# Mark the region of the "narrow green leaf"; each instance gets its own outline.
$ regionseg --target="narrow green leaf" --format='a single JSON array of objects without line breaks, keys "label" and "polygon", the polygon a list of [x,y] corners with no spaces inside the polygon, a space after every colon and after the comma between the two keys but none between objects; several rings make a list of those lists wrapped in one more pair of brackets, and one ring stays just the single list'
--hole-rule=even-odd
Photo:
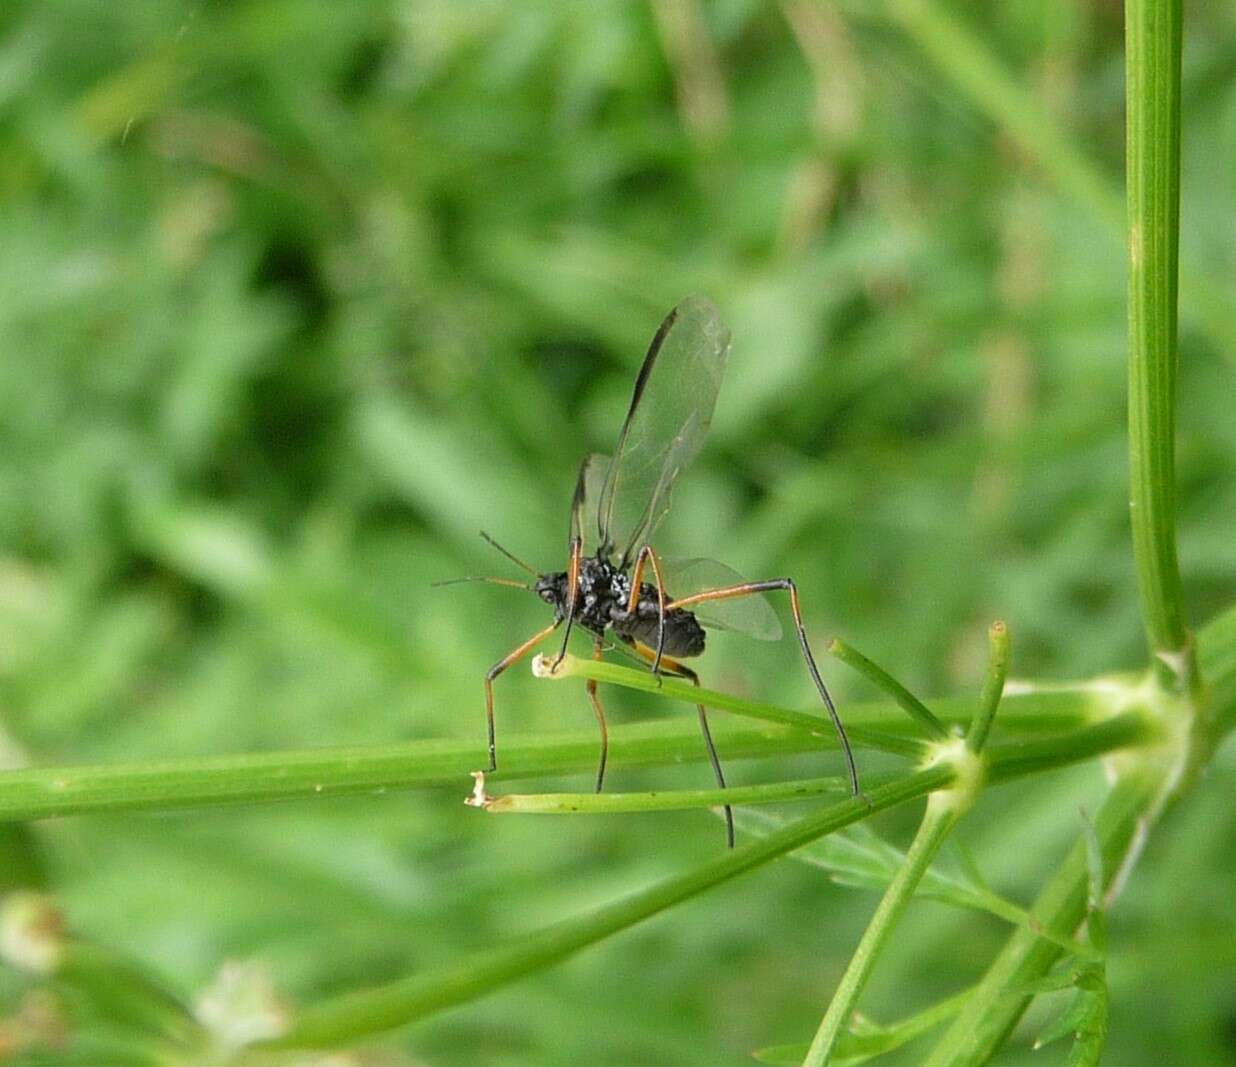
[{"label": "narrow green leaf", "polygon": [[1033,1045],[1036,1050],[1067,1036],[1079,1033],[1084,1027],[1090,1015],[1089,997],[1078,990],[1069,1000],[1065,1008],[1037,1037]]},{"label": "narrow green leaf", "polygon": [[[1074,987],[1074,993],[1057,1017],[1046,1026],[1034,1042],[1035,1050],[1066,1037],[1073,1036],[1068,1064],[1097,1064],[1105,1043],[1108,1025],[1108,995],[1105,977],[1101,966],[1087,965],[1076,968],[1059,976],[1063,983],[1059,988]],[[1038,992],[1053,991],[1045,987],[1047,982],[1041,982]]]},{"label": "narrow green leaf", "polygon": [[1014,992],[1031,995],[1048,994],[1076,988],[1078,977],[1078,969],[1074,964],[1070,964],[1042,977],[1018,986]]},{"label": "narrow green leaf", "polygon": [[1100,957],[1106,953],[1106,919],[1104,905],[1104,892],[1103,859],[1097,836],[1092,823],[1083,809],[1081,813],[1084,828],[1083,835],[1087,851],[1087,863],[1089,884],[1087,926],[1087,939]]},{"label": "narrow green leaf", "polygon": [[885,692],[915,721],[926,730],[928,736],[938,739],[946,739],[951,735],[942,722],[916,697],[903,685],[877,664],[845,642],[835,638],[828,647],[828,652],[868,678],[872,683]]},{"label": "narrow green leaf", "polygon": [[71,941],[54,975],[55,985],[67,991],[101,1021],[124,1030],[140,1032],[180,1042],[191,1043],[201,1032],[189,1008],[142,965],[105,947],[80,941]]}]

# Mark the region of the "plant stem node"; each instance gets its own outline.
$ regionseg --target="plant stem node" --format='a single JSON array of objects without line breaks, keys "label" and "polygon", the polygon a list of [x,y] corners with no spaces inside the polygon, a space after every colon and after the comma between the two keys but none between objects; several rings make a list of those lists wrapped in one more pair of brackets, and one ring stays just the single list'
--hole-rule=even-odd
[{"label": "plant stem node", "polygon": [[925,757],[920,765],[924,769],[942,764],[949,764],[954,772],[954,780],[949,786],[932,794],[930,804],[938,810],[951,810],[959,815],[973,805],[982,789],[986,768],[986,758],[980,753],[973,752],[963,737],[950,737],[950,739],[928,743]]}]

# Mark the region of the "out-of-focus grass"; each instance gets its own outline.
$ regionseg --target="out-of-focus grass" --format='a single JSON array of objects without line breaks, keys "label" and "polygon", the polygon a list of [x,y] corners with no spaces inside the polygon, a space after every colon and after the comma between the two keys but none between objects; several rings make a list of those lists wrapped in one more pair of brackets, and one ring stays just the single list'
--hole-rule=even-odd
[{"label": "out-of-focus grass", "polygon": [[[724,4],[702,11],[711,47],[684,50],[669,4],[106,4],[81,1],[9,4],[0,15],[0,720],[14,747],[36,762],[127,759],[440,736],[483,738],[482,671],[541,622],[543,605],[507,589],[429,589],[432,579],[505,567],[474,535],[482,526],[540,567],[561,565],[571,476],[583,450],[610,447],[643,349],[662,312],[687,292],[707,291],[734,328],[734,351],[709,445],[679,489],[664,547],[720,557],[754,576],[794,575],[816,643],[844,634],[921,693],[976,687],[990,617],[1009,620],[1017,674],[1085,675],[1138,662],[1141,636],[1125,515],[1123,260],[1103,221],[1066,196],[891,23],[847,19],[829,6]],[[79,931],[140,956],[191,994],[231,956],[266,960],[283,991],[302,1000],[428,966],[646,882],[720,848],[721,829],[696,813],[559,822],[486,819],[463,808],[459,789],[184,817],[75,819],[34,828],[49,880]],[[811,1031],[873,901],[786,864],[398,1040],[431,1064],[724,1063]],[[1154,844],[1111,922],[1112,1062],[1234,1063],[1231,754]],[[1119,10],[1054,4],[966,13],[976,33],[1058,119],[1069,141],[1118,183],[1122,129]],[[1231,356],[1189,329],[1182,340],[1181,549],[1186,598],[1198,622],[1234,597]],[[1193,10],[1186,31],[1183,258],[1223,280],[1235,258],[1236,36],[1225,12]],[[1093,771],[992,795],[961,834],[1000,888],[1024,901],[1079,828],[1075,808],[1099,787]],[[1002,932],[916,907],[867,999],[896,1019],[974,980]],[[790,641],[769,648],[718,634],[701,666],[707,684],[805,706],[813,694]],[[522,670],[500,680],[500,730],[575,728],[591,721],[582,691],[535,686]],[[736,781],[819,773],[817,757],[732,769]],[[628,774],[615,788],[708,781],[701,768]],[[615,718],[652,713],[651,703],[613,692]],[[840,704],[869,690],[831,669]]]}]

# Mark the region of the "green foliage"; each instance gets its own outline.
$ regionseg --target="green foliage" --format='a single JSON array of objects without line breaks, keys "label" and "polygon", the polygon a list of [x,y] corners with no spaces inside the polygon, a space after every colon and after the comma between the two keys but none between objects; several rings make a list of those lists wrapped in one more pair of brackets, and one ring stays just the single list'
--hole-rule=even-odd
[{"label": "green foliage", "polygon": [[[734,352],[708,445],[678,492],[664,548],[719,557],[754,577],[794,576],[820,663],[858,740],[902,713],[856,706],[869,686],[820,655],[838,632],[921,694],[978,692],[990,618],[1005,617],[1016,640],[1015,678],[1096,678],[1145,666],[1139,595],[1126,518],[1124,269],[1120,232],[1122,27],[1117,9],[889,1],[885,4],[314,4],[96,3],[6,4],[0,26],[0,758],[41,768],[0,782],[0,798],[27,814],[142,806],[133,774],[159,792],[148,808],[297,797],[297,802],[167,815],[108,813],[12,826],[0,839],[5,885],[48,889],[90,965],[78,987],[166,1005],[186,1021],[236,958],[266,965],[281,1012],[428,975],[430,983],[487,960],[524,980],[386,1039],[364,1064],[711,1064],[748,1062],[748,1051],[812,1031],[866,921],[872,899],[801,863],[751,876],[540,974],[510,945],[572,915],[577,946],[616,902],[730,868],[715,821],[697,811],[577,819],[490,819],[460,804],[484,739],[480,679],[489,664],[544,622],[543,604],[506,589],[429,589],[432,580],[508,566],[475,537],[481,527],[542,568],[561,565],[572,474],[583,451],[610,447],[643,346],[663,311],[688,292],[707,291],[734,330]],[[862,1001],[895,1038],[861,1027],[895,1063],[923,1063],[920,1022],[978,1033],[961,1005],[1009,997],[982,973],[993,956],[1016,989],[1037,988],[1087,912],[1088,854],[1074,812],[1093,809],[1105,879],[1158,789],[1132,778],[1112,795],[1095,762],[991,790],[958,830],[992,882],[991,900],[1037,900],[1019,927],[914,902]],[[1180,598],[1166,581],[1159,632],[1200,625],[1234,601],[1231,354],[1233,40],[1224,12],[1193,9],[1186,29],[1178,483]],[[1230,1020],[1233,759],[1228,746],[1147,848],[1106,923],[1111,980],[1072,993],[1089,1014],[1071,1032],[1109,1029],[1106,1063],[1236,1064]],[[581,681],[540,685],[521,669],[499,680],[499,750],[506,769],[579,790],[596,755]],[[615,730],[615,791],[709,786],[688,705],[605,685],[614,720],[659,719]],[[1051,729],[1086,735],[1085,758],[1139,737],[1084,731],[1136,682],[1122,678],[1056,694],[1009,692],[985,749],[1020,775],[1052,763]],[[700,667],[705,684],[756,707],[818,712],[792,641],[765,647],[719,633]],[[829,739],[716,713],[718,742],[735,785],[817,777],[840,768]],[[29,1039],[31,1063],[150,1062],[125,1030],[59,1049],[60,1021],[27,974],[0,972],[0,1032]],[[1203,631],[1197,653],[1220,733],[1236,722],[1236,612]],[[883,890],[913,827],[912,811],[888,811],[849,879]],[[859,752],[864,781],[886,782],[915,747],[903,727],[900,746]],[[977,892],[975,880],[930,869],[918,894]],[[1044,1021],[1032,1017],[1001,1062],[1025,1063]],[[75,809],[54,768],[91,764]],[[972,701],[928,701],[946,726],[970,721]],[[362,796],[319,797],[320,773]],[[179,1049],[205,1040],[187,1020]],[[1097,966],[1083,953],[1062,974]]]}]

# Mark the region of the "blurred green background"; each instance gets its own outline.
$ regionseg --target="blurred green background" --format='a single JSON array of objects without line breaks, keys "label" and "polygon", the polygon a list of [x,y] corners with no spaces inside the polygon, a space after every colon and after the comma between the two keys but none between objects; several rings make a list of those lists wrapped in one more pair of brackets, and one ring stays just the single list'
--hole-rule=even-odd
[{"label": "blurred green background", "polygon": [[[1119,234],[950,81],[948,65],[876,5],[720,3],[175,3],[7,2],[0,11],[0,711],[14,759],[63,764],[440,737],[484,740],[481,677],[492,662],[545,622],[544,604],[509,589],[428,587],[434,579],[508,569],[475,535],[481,527],[545,570],[563,566],[569,491],[582,452],[611,448],[646,343],[666,309],[691,291],[709,294],[732,327],[735,342],[710,441],[679,489],[661,548],[720,558],[753,577],[795,576],[815,645],[842,634],[925,695],[977,689],[990,619],[1009,620],[1016,675],[1067,678],[1136,666],[1144,657],[1125,512],[1123,251]],[[721,826],[705,814],[585,819],[489,819],[464,808],[458,789],[161,817],[74,818],[33,829],[48,881],[76,931],[138,956],[190,997],[229,959],[259,960],[293,1002],[415,971],[643,885],[722,849]],[[752,1048],[809,1037],[875,899],[786,860],[531,979],[391,1038],[391,1063],[741,1065]],[[1232,933],[1236,764],[1229,746],[1205,785],[1157,834],[1112,919],[1113,1063],[1236,1064],[1236,939]],[[1095,164],[1119,204],[1123,140],[1122,16],[1118,3],[945,5]],[[1181,437],[1181,565],[1194,624],[1235,599],[1232,335],[1184,320]],[[1184,260],[1228,295],[1236,249],[1236,28],[1230,6],[1189,9],[1185,43]],[[1094,766],[996,791],[960,831],[997,887],[1027,901],[1059,860],[1103,783]],[[864,1001],[877,1019],[905,1015],[977,977],[1006,932],[993,920],[917,904]],[[706,684],[810,708],[813,694],[795,648],[717,635],[700,666]],[[582,687],[541,687],[521,668],[498,683],[500,736],[591,725]],[[708,782],[706,766],[615,774],[610,788]],[[734,782],[818,773],[818,757],[729,767]],[[677,705],[610,692],[612,721],[691,712]],[[843,667],[823,664],[840,703],[873,694]],[[1024,1039],[1001,1062],[1031,1062]]]}]

